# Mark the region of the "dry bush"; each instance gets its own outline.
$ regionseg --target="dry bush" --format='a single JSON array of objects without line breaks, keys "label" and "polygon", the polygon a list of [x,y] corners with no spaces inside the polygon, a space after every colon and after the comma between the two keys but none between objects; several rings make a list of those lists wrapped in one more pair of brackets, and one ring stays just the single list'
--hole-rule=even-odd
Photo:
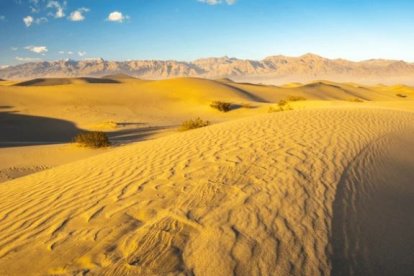
[{"label": "dry bush", "polygon": [[269,113],[278,112],[293,110],[293,109],[288,103],[288,101],[284,100],[280,100],[277,107],[273,107],[271,106],[268,111]]},{"label": "dry bush", "polygon": [[279,108],[280,107],[283,107],[287,105],[288,105],[288,101],[284,100],[280,100],[278,103]]},{"label": "dry bush", "polygon": [[198,118],[190,120],[184,121],[181,125],[179,129],[180,131],[184,131],[199,128],[201,128],[209,125],[211,123],[208,121],[202,120],[202,119],[198,117]]},{"label": "dry bush", "polygon": [[359,98],[349,98],[351,99],[347,99],[347,101],[352,102],[360,103],[364,101],[363,100]]},{"label": "dry bush", "polygon": [[74,142],[82,146],[94,148],[98,148],[107,147],[111,145],[111,144],[107,136],[104,132],[90,131],[86,132],[84,132],[80,133],[73,138]]},{"label": "dry bush", "polygon": [[268,110],[268,114],[269,113],[281,112],[282,110],[278,107],[276,107],[270,106]]},{"label": "dry bush", "polygon": [[286,100],[289,101],[293,102],[296,101],[305,101],[306,99],[305,97],[299,96],[288,96]]},{"label": "dry bush", "polygon": [[227,112],[231,110],[231,103],[218,101],[215,101],[210,104],[211,107],[216,109],[222,112]]}]

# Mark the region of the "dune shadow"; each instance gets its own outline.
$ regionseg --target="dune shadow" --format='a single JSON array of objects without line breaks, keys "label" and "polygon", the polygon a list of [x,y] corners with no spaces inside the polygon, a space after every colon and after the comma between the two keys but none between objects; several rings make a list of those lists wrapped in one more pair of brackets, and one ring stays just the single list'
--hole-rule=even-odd
[{"label": "dune shadow", "polygon": [[[78,128],[73,122],[60,119],[37,116],[21,114],[16,111],[8,111],[12,106],[0,106],[0,110],[3,109],[6,111],[0,111],[0,148],[22,146],[57,144],[72,142],[73,138],[78,134],[86,130]],[[145,140],[149,137],[172,127],[170,126],[147,126],[147,124],[142,122],[122,122],[117,124],[121,129],[106,133],[111,142],[115,144],[123,144]]]},{"label": "dune shadow", "polygon": [[100,83],[104,84],[107,83],[112,84],[121,83],[121,82],[116,80],[105,78],[96,78],[84,77],[82,78],[78,78],[88,83],[98,84]]},{"label": "dune shadow", "polygon": [[[16,84],[13,85],[16,86],[20,86],[24,87],[28,86],[54,86],[71,84],[73,81],[73,79],[67,78],[37,78],[31,80],[20,82]],[[114,84],[121,83],[121,82],[116,80],[104,78],[80,77],[82,78],[77,78],[77,79],[85,82],[91,84]]]},{"label": "dune shadow", "polygon": [[332,253],[331,259],[332,267],[331,275],[414,275],[414,181],[414,131],[400,136],[388,137],[375,142],[361,152],[348,167],[342,176],[339,184],[333,207],[332,233],[331,237]]},{"label": "dune shadow", "polygon": [[52,86],[69,84],[71,83],[70,79],[58,78],[37,78],[31,80],[20,82],[16,84],[13,85],[16,86],[24,86],[22,87],[29,86]]},{"label": "dune shadow", "polygon": [[246,97],[250,100],[257,102],[266,103],[268,103],[268,101],[263,98],[256,95],[252,93],[238,87],[234,86],[230,84],[224,83],[220,83],[223,85],[231,89],[233,89],[240,93],[241,94]]},{"label": "dune shadow", "polygon": [[140,122],[117,122],[117,124],[116,122],[117,126],[125,127],[128,126],[137,126],[146,125],[146,123]]},{"label": "dune shadow", "polygon": [[108,136],[111,142],[121,144],[135,142],[144,140],[153,135],[161,132],[164,130],[171,128],[172,127],[166,126],[149,126],[145,127],[138,127],[130,129],[126,129],[107,133]]},{"label": "dune shadow", "polygon": [[0,147],[25,146],[40,144],[54,144],[70,142],[75,135],[82,130],[76,127],[75,124],[69,121],[58,119],[45,117],[21,114],[15,111],[0,111]]}]

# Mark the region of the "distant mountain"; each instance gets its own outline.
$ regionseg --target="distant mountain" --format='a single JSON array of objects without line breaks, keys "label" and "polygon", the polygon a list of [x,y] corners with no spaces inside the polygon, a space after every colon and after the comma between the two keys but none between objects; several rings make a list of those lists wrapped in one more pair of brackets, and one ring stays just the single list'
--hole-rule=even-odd
[{"label": "distant mountain", "polygon": [[244,81],[260,83],[275,84],[290,82],[306,82],[324,79],[339,82],[384,83],[399,83],[414,84],[414,64],[402,61],[378,59],[356,62],[340,59],[328,59],[312,54],[307,54],[299,57],[271,56],[260,61],[239,59],[226,57],[201,59],[190,62],[185,62],[170,60],[166,61],[148,60],[116,61],[109,61],[100,59],[76,61],[72,60],[33,62],[0,69],[0,78],[7,79],[26,79],[52,77],[99,77],[107,75],[119,75],[123,74],[144,79],[162,79],[187,76],[191,77],[214,78],[230,78],[236,81]]}]

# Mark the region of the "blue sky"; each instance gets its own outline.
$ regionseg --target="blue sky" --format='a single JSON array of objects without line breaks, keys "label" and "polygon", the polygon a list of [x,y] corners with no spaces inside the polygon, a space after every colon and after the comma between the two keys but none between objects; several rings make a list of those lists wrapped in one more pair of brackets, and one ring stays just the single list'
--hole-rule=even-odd
[{"label": "blue sky", "polygon": [[295,56],[310,52],[331,58],[345,58],[353,60],[360,60],[374,58],[388,58],[414,61],[414,1],[410,0],[66,0],[0,0],[0,66],[16,64],[34,60],[81,59],[100,57],[111,60],[146,59],[164,59],[193,60],[201,57],[220,56],[228,56],[241,58],[260,59],[270,55],[281,54]]}]

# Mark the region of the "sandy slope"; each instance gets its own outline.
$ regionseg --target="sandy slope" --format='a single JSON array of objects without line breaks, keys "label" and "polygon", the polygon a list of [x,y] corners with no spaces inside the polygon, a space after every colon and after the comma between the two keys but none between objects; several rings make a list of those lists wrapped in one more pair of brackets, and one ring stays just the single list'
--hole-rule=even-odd
[{"label": "sandy slope", "polygon": [[413,235],[414,231],[414,138],[414,127],[408,131],[398,132],[383,136],[376,140],[359,153],[347,167],[339,183],[337,195],[334,205],[333,236],[333,274],[378,275],[412,275],[414,271],[414,257],[413,253],[414,243]]},{"label": "sandy slope", "polygon": [[[382,210],[387,210],[388,203],[378,198],[388,187],[389,181],[379,182],[377,187],[369,184],[386,165],[393,183],[402,191],[413,191],[406,179],[414,165],[411,159],[404,159],[404,143],[394,137],[392,145],[379,141],[391,133],[407,133],[414,121],[414,113],[368,108],[329,108],[267,114],[217,125],[120,148],[108,153],[4,183],[0,187],[0,275],[26,274],[74,274],[89,271],[91,275],[143,275],[164,274],[228,275],[234,273],[241,275],[325,275],[338,268],[336,260],[341,260],[342,253],[336,251],[337,240],[341,241],[341,228],[344,216],[356,221],[375,225],[376,219],[364,222],[363,218],[377,206]],[[370,207],[366,212],[342,212],[337,204],[354,183],[352,171],[361,172],[360,158],[364,164],[367,187],[357,191],[357,209]],[[412,232],[412,222],[407,208],[395,222],[398,228],[402,223]],[[371,152],[381,157],[378,162],[366,162],[365,152]],[[396,153],[396,164],[384,158],[390,152]],[[413,255],[407,255],[407,268],[412,269]],[[385,212],[380,219],[386,221],[395,214]],[[412,209],[412,198],[408,198],[404,206]],[[363,256],[378,256],[373,252],[365,252]],[[381,242],[379,236],[372,235],[376,242]]]},{"label": "sandy slope", "polygon": [[76,145],[64,145],[58,144],[56,145],[47,145],[25,146],[23,147],[15,145],[12,147],[8,147],[0,148],[0,183],[9,180],[34,173],[40,171],[60,165],[109,151],[112,149],[90,149],[74,146]]}]

